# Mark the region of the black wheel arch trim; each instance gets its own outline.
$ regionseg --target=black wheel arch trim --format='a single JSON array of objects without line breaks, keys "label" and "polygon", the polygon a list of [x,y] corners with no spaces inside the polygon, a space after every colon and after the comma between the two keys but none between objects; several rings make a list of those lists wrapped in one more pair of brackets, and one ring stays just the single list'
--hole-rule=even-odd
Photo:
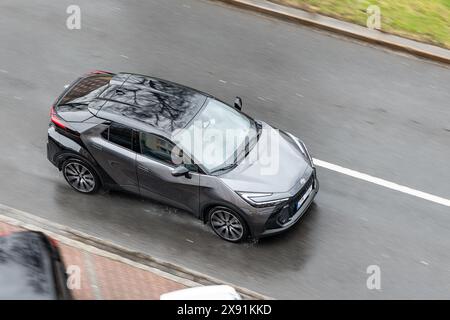
[{"label": "black wheel arch trim", "polygon": [[78,154],[71,152],[65,152],[60,154],[56,157],[57,165],[58,168],[61,172],[63,164],[66,160],[71,159],[75,159],[80,161],[85,162],[93,169],[100,180],[100,182],[102,186],[110,184],[108,180],[114,181],[104,172],[104,170],[99,167],[99,166],[88,159]]}]

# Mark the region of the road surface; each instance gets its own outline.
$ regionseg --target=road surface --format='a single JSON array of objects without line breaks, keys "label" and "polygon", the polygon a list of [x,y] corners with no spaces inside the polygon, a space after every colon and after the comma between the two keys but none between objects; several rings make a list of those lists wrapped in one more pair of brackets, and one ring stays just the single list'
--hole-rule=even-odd
[{"label": "road surface", "polygon": [[[222,241],[200,222],[181,211],[119,192],[85,196],[74,192],[46,159],[46,136],[50,106],[63,87],[81,74],[93,69],[134,72],[153,75],[189,85],[230,102],[241,95],[246,113],[301,136],[315,158],[446,199],[450,199],[450,73],[447,67],[366,45],[358,42],[205,0],[142,1],[78,0],[81,11],[81,30],[68,30],[66,25],[68,1],[46,1],[5,0],[1,2],[0,39],[0,203],[19,209],[79,230],[277,298],[295,299],[310,298],[450,298],[450,207],[323,168],[317,169],[322,187],[315,204],[301,222],[285,234],[252,243],[235,245]],[[381,268],[381,290],[367,290],[367,270],[371,264]]]}]

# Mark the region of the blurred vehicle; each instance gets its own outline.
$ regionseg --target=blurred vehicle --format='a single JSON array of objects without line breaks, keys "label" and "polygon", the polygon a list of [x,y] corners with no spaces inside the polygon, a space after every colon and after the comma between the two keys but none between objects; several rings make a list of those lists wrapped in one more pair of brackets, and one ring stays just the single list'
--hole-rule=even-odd
[{"label": "blurred vehicle", "polygon": [[179,290],[163,294],[160,296],[160,300],[242,300],[241,296],[236,291],[233,287],[226,285],[214,285],[212,286],[202,286]]},{"label": "blurred vehicle", "polygon": [[26,231],[0,236],[0,300],[67,300],[72,299],[71,293],[66,284],[67,280],[64,264],[59,253],[56,243],[40,232]]},{"label": "blurred vehicle", "polygon": [[[205,93],[168,81],[142,75],[123,73],[115,74],[99,71],[81,77],[66,89],[51,107],[51,120],[48,132],[47,157],[63,174],[65,179],[73,189],[86,194],[95,193],[101,186],[116,187],[172,205],[188,211],[205,222],[209,222],[214,232],[223,239],[232,242],[238,242],[250,236],[257,238],[282,232],[296,223],[309,207],[318,191],[319,186],[313,161],[302,141],[288,132],[273,129],[270,125],[252,118],[241,112],[242,102],[238,97],[232,107]],[[265,167],[260,160],[262,151],[267,160],[276,164],[276,174],[262,174]],[[209,133],[222,133],[226,140],[210,142]],[[195,132],[203,132],[198,139]],[[273,146],[274,139],[278,144]]]}]

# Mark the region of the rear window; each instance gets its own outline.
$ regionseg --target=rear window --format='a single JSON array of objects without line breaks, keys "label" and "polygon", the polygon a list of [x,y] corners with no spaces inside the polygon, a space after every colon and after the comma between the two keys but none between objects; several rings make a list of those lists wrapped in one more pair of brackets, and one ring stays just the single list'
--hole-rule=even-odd
[{"label": "rear window", "polygon": [[87,104],[99,95],[108,85],[113,76],[109,74],[102,74],[90,76],[81,80],[66,93],[59,103],[59,105],[71,104],[75,103],[76,104]]}]

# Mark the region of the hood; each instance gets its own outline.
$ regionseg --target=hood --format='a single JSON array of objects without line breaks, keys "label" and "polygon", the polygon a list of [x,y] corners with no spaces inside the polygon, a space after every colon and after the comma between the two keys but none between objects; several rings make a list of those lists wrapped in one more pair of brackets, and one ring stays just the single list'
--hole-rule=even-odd
[{"label": "hood", "polygon": [[220,176],[221,180],[234,191],[261,192],[287,192],[296,185],[296,184],[310,166],[294,142],[285,134],[263,122],[262,123],[262,130],[258,142],[253,148],[246,158],[233,170]]}]

